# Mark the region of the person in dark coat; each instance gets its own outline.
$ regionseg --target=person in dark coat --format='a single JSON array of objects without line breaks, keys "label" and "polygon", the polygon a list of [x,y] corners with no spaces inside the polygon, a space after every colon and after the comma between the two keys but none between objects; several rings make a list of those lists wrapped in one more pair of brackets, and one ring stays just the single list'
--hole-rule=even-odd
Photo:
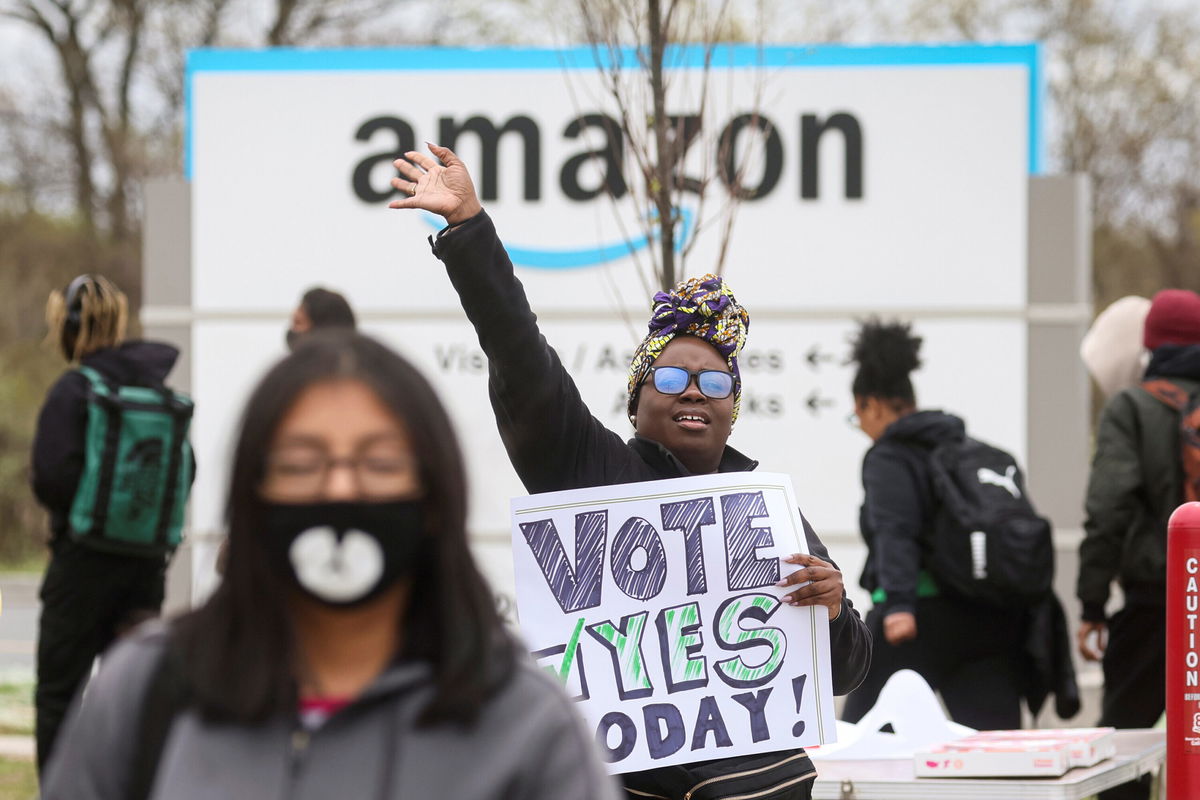
[{"label": "person in dark coat", "polygon": [[[522,286],[487,214],[483,211],[463,162],[447,148],[430,146],[441,163],[414,151],[395,163],[404,178],[392,182],[409,197],[391,203],[392,208],[419,208],[444,216],[448,226],[431,241],[435,255],[442,260],[489,361],[489,392],[500,434],[516,472],[529,492],[534,493],[753,469],[758,463],[727,444],[739,405],[742,386],[737,361],[749,320],[721,279],[710,276],[685,282],[674,292],[656,294],[649,334],[635,353],[628,384],[628,411],[636,433],[627,443],[591,414],[558,356],[542,336]],[[803,567],[784,580],[790,585],[812,581],[783,598],[794,605],[828,607],[834,693],[845,694],[860,684],[870,662],[872,640],[845,593],[841,574],[808,522],[803,522],[810,555],[792,555],[789,562]],[[675,796],[668,787],[679,784],[678,768],[669,767],[623,776],[634,796]],[[807,796],[809,782],[791,794],[771,795],[778,798]],[[676,386],[667,379],[686,373]]]},{"label": "person in dark coat", "polygon": [[1021,727],[1020,706],[1024,677],[1025,615],[945,596],[922,561],[922,543],[933,522],[938,507],[931,474],[930,453],[940,443],[962,440],[966,434],[962,419],[936,410],[918,410],[909,373],[918,368],[921,339],[912,334],[910,325],[870,320],[862,324],[853,347],[852,361],[858,365],[852,388],[858,425],[875,442],[862,461],[864,499],[859,522],[868,553],[859,584],[872,595],[874,605],[865,620],[876,641],[871,669],[863,685],[848,698],[842,718],[856,723],[873,707],[886,680],[900,669],[915,669],[941,696],[953,720],[976,729],[1013,729]]},{"label": "person in dark coat", "polygon": [[[88,379],[76,369],[69,369],[51,387],[39,414],[31,459],[32,488],[39,503],[49,511],[51,556],[40,590],[42,607],[39,625],[35,698],[37,758],[40,772],[45,767],[70,702],[89,675],[94,661],[120,633],[159,613],[164,595],[166,560],[162,555],[141,557],[100,552],[69,539],[68,516],[84,470]],[[124,341],[128,307],[124,293],[102,276],[81,275],[63,291],[52,293],[47,310],[51,340],[70,364],[90,367],[115,385],[162,386],[177,359],[178,351],[170,345],[145,341]]]},{"label": "person in dark coat", "polygon": [[[1085,538],[1081,544],[1077,594],[1082,604],[1082,621],[1077,635],[1080,652],[1086,660],[1102,660],[1105,682],[1100,724],[1123,728],[1153,727],[1165,708],[1165,641],[1166,532],[1170,515],[1184,500],[1179,413],[1139,385],[1116,393],[1105,406],[1099,423],[1086,498]],[[1189,397],[1200,391],[1200,295],[1186,290],[1166,290],[1155,294],[1143,328],[1143,342],[1151,357],[1143,381],[1165,380]],[[1104,800],[1139,799],[1149,797],[1149,777],[1102,793]],[[1113,580],[1119,581],[1124,597],[1123,608],[1108,618],[1105,609]]]}]

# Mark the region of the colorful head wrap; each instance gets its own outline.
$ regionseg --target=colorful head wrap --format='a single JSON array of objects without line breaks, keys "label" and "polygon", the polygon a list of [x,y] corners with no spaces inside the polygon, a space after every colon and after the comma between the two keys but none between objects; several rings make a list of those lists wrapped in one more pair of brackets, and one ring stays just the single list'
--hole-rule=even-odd
[{"label": "colorful head wrap", "polygon": [[687,279],[670,292],[659,292],[654,296],[648,333],[635,352],[630,366],[627,409],[630,421],[634,422],[638,389],[669,342],[679,335],[691,335],[708,342],[724,357],[735,379],[734,392],[733,420],[737,420],[742,388],[737,357],[745,344],[749,327],[749,313],[738,304],[731,290],[721,277],[707,274],[700,277]]}]

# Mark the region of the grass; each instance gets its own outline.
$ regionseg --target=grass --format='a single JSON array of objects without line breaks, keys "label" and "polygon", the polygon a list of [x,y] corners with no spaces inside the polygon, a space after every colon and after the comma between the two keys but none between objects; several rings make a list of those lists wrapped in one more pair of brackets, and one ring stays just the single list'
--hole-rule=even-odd
[{"label": "grass", "polygon": [[0,797],[9,800],[33,800],[37,797],[38,789],[35,763],[31,760],[15,759],[0,757]]},{"label": "grass", "polygon": [[45,547],[41,547],[19,558],[13,559],[0,559],[0,573],[21,574],[39,574],[44,572],[48,561],[48,552]]},{"label": "grass", "polygon": [[[21,680],[0,682],[0,735],[33,735],[34,727],[33,684],[32,680]],[[1,793],[0,797],[7,797]]]}]

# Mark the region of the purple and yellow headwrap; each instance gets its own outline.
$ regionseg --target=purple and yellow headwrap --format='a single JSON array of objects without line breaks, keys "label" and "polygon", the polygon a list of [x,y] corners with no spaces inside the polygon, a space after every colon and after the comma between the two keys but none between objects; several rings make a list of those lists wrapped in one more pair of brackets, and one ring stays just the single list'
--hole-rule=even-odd
[{"label": "purple and yellow headwrap", "polygon": [[677,285],[671,292],[658,292],[653,299],[647,335],[635,352],[630,366],[627,409],[630,421],[634,422],[638,389],[656,360],[671,340],[680,335],[691,335],[708,342],[724,357],[734,377],[733,421],[739,413],[742,386],[737,358],[745,344],[749,327],[749,314],[736,300],[731,290],[721,277],[707,274],[697,278],[690,278]]}]

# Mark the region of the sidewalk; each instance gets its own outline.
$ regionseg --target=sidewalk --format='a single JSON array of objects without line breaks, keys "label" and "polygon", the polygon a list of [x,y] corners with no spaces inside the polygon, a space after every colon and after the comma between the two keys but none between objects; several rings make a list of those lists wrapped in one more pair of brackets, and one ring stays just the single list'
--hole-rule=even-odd
[{"label": "sidewalk", "polygon": [[0,757],[29,760],[33,760],[35,756],[35,744],[32,736],[7,736],[0,736]]}]

